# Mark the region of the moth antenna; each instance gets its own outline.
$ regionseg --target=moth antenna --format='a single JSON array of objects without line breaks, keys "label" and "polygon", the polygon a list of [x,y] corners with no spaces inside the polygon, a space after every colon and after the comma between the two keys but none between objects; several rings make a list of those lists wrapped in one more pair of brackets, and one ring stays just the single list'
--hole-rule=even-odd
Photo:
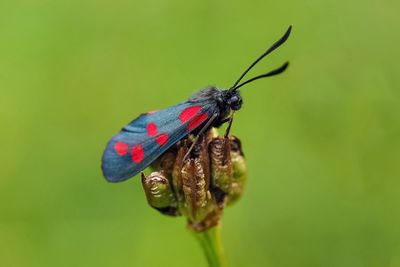
[{"label": "moth antenna", "polygon": [[235,90],[234,91],[243,86],[253,81],[258,80],[258,79],[267,77],[277,75],[285,71],[287,68],[289,64],[289,62],[285,62],[282,66],[267,73],[257,76],[246,81],[238,85],[231,90]]},{"label": "moth antenna", "polygon": [[233,85],[229,90],[234,90],[243,78],[258,62],[266,56],[284,43],[288,38],[291,32],[292,26],[290,25],[284,35],[277,41],[267,50],[252,63],[242,74],[239,78]]}]

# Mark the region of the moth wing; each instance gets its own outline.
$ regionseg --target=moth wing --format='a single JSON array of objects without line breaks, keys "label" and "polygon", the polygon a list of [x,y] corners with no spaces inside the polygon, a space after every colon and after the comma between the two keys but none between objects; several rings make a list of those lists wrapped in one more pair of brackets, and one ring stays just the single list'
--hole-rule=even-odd
[{"label": "moth wing", "polygon": [[128,124],[116,135],[109,141],[103,154],[102,161],[102,167],[103,173],[106,179],[111,182],[118,182],[123,181],[135,175],[147,167],[162,154],[177,142],[211,118],[216,109],[214,105],[201,105],[188,102],[183,103],[152,113],[143,114]]}]

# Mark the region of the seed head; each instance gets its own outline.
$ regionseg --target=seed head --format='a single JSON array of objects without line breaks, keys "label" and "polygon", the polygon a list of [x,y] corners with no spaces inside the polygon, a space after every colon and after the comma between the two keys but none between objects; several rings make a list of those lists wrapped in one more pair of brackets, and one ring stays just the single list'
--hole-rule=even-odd
[{"label": "seed head", "polygon": [[155,171],[148,176],[142,175],[142,182],[149,205],[167,215],[174,216],[183,215],[187,217],[189,227],[196,231],[201,232],[218,224],[225,206],[234,203],[241,197],[247,177],[246,165],[239,138],[233,136],[223,137],[218,136],[216,129],[211,130],[199,136],[197,141],[192,151],[186,156],[195,138],[191,135],[180,141],[160,157],[152,166]]}]

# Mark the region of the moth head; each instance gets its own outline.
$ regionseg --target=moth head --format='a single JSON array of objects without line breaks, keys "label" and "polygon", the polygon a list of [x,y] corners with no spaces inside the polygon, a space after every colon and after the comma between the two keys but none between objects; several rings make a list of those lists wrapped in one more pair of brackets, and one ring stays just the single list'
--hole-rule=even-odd
[{"label": "moth head", "polygon": [[239,91],[237,90],[229,92],[228,90],[225,100],[227,104],[228,104],[231,109],[235,111],[240,109],[242,105],[242,98]]}]

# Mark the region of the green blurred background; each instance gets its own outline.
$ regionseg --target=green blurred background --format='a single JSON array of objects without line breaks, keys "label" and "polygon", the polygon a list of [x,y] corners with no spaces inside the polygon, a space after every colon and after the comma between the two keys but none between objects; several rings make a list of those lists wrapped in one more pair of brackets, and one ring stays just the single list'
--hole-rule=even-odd
[{"label": "green blurred background", "polygon": [[263,73],[290,59],[291,66],[284,75],[256,82],[242,89],[245,104],[236,117],[232,132],[242,139],[249,167],[249,178],[243,199],[233,207],[225,210],[223,222],[223,238],[231,266],[319,266],[356,267],[400,266],[400,170],[399,15],[400,4],[392,0],[324,1],[313,0],[299,1],[196,1],[168,0],[132,1],[70,0],[55,1],[3,0],[0,4],[0,116],[1,120],[0,161],[0,266],[205,266],[206,262],[195,240],[187,232],[184,219],[164,217],[148,207],[138,177],[121,184],[108,184],[102,176],[100,166],[101,154],[108,139],[139,113],[169,106],[184,100],[201,87],[212,84],[222,87],[229,87],[251,61],[283,34],[289,24],[293,24],[292,36],[286,44],[258,66],[249,76]]}]

